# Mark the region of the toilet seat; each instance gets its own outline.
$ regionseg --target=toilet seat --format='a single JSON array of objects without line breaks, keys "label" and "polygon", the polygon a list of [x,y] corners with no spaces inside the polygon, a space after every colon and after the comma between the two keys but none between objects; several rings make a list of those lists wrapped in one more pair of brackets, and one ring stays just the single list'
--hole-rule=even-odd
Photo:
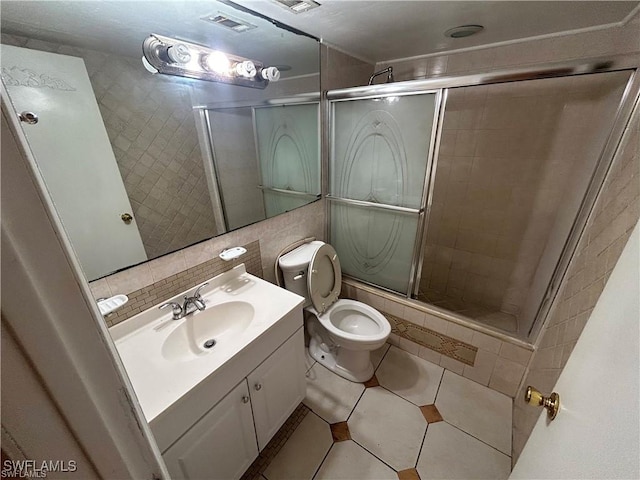
[{"label": "toilet seat", "polygon": [[340,263],[335,249],[330,244],[322,244],[314,253],[310,261],[307,276],[307,280],[309,296],[313,306],[316,311],[321,314],[325,313],[338,299],[341,289],[341,272]]},{"label": "toilet seat", "polygon": [[372,345],[383,344],[391,332],[391,327],[388,321],[380,312],[366,304],[357,301],[345,299],[340,299],[333,304],[324,314],[320,314],[316,309],[308,306],[307,310],[313,314],[339,345],[343,346],[347,344],[352,348],[359,350],[366,349]]}]

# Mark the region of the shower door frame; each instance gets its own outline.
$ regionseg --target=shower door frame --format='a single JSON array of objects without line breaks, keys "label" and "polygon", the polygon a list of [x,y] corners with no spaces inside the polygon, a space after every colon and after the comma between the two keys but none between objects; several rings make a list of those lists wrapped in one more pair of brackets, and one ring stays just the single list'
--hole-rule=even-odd
[{"label": "shower door frame", "polygon": [[[408,292],[404,295],[384,287],[347,275],[346,277],[388,292],[427,307],[432,305],[412,298],[417,292],[423,263],[425,246],[423,240],[429,224],[444,115],[449,88],[475,86],[623,71],[628,71],[630,75],[618,104],[613,122],[600,152],[583,198],[532,324],[527,334],[527,341],[535,340],[558,293],[559,289],[613,161],[624,134],[635,110],[640,108],[640,63],[636,55],[626,54],[536,65],[530,67],[509,69],[456,76],[448,76],[386,84],[332,90],[324,93],[323,98],[327,101],[324,119],[326,128],[323,143],[328,146],[325,161],[326,172],[323,176],[322,189],[323,195],[329,202],[337,200],[329,194],[330,165],[334,157],[333,126],[333,106],[335,102],[437,92],[436,103],[422,197],[410,274]],[[331,239],[331,208],[327,205],[326,239]],[[466,323],[476,324],[475,320],[447,311],[448,315],[453,316]],[[353,204],[362,203],[354,200]]]},{"label": "shower door frame", "polygon": [[[429,89],[422,91],[410,91],[403,94],[392,94],[370,95],[361,97],[330,100],[330,103],[353,100],[364,100],[368,99],[429,94],[435,95],[433,118],[427,156],[427,162],[420,203],[418,208],[405,207],[386,204],[378,204],[370,202],[333,196],[329,192],[329,168],[327,168],[326,185],[322,186],[323,196],[331,202],[339,203],[407,214],[416,214],[418,218],[416,230],[416,234],[410,267],[408,289],[408,299],[415,288],[415,280],[419,278],[422,262],[415,262],[416,256],[422,259],[422,249],[417,240],[423,237],[421,233],[425,228],[428,218],[428,211],[430,207],[427,203],[427,197],[430,187],[430,170],[434,160],[437,156],[437,150],[439,146],[439,129],[444,111],[446,93],[441,89]],[[329,147],[329,153],[328,157],[329,163],[334,156],[335,143],[332,139],[332,127],[331,123],[332,113],[331,105],[327,110],[328,117]],[[360,279],[356,280],[387,291],[397,295],[399,292]],[[330,239],[331,209],[327,207],[327,239]],[[354,278],[346,274],[347,278]]]}]

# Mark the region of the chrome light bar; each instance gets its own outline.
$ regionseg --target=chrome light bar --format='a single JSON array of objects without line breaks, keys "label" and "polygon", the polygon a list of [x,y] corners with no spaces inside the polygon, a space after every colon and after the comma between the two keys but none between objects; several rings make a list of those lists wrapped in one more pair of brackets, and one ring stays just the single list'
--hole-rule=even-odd
[{"label": "chrome light bar", "polygon": [[266,88],[270,82],[279,80],[280,72],[276,67],[266,66],[260,62],[235,55],[229,54],[200,45],[174,39],[156,34],[152,34],[144,40],[142,62],[146,69],[152,73],[159,73],[262,89]]}]

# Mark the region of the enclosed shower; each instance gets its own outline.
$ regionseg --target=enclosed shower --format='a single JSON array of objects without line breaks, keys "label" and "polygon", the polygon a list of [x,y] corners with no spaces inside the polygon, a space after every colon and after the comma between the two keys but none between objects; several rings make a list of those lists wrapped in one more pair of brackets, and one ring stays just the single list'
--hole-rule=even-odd
[{"label": "enclosed shower", "polygon": [[344,273],[354,279],[410,298],[526,340],[549,307],[598,190],[602,183],[638,88],[634,72],[610,62],[606,65],[579,65],[478,76],[455,77],[328,91],[330,138],[328,193],[330,222],[328,237],[338,252]]}]

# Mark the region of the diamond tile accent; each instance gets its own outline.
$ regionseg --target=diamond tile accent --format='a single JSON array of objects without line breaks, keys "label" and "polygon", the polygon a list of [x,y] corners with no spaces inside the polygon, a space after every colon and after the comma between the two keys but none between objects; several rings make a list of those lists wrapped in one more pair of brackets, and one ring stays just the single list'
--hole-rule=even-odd
[{"label": "diamond tile accent", "polygon": [[362,384],[366,387],[364,388],[370,388],[380,386],[380,384],[375,374],[374,375],[372,378]]},{"label": "diamond tile accent", "polygon": [[351,439],[349,428],[347,422],[338,422],[340,423],[331,424],[330,426],[334,442],[339,442],[349,440]]},{"label": "diamond tile accent", "polygon": [[390,314],[382,312],[385,317],[389,320],[392,328],[392,333],[435,351],[473,367],[478,348],[448,336],[419,325],[410,322]]},{"label": "diamond tile accent", "polygon": [[415,468],[412,468],[403,470],[397,472],[398,479],[401,480],[421,480],[418,472]]},{"label": "diamond tile accent", "polygon": [[429,424],[436,423],[444,420],[443,419],[435,404],[430,405],[420,406],[420,411],[421,409],[423,415]]}]

